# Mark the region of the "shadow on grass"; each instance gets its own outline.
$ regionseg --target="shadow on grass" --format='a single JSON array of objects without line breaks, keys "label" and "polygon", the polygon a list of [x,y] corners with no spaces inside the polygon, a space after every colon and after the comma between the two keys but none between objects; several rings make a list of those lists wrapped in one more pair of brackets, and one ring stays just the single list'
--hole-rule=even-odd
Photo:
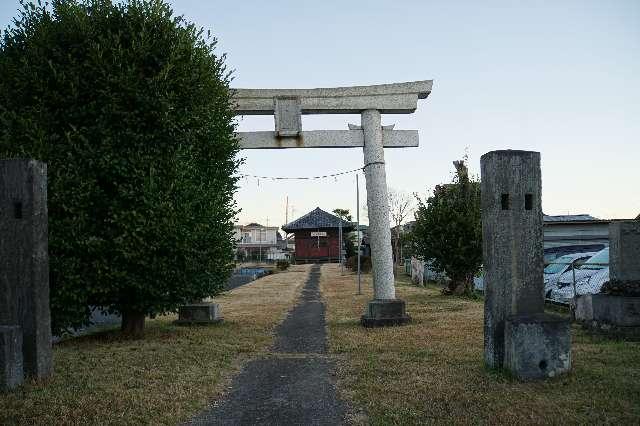
[{"label": "shadow on grass", "polygon": [[66,337],[54,345],[63,348],[67,347],[112,343],[130,343],[138,341],[142,342],[163,341],[185,337],[189,337],[193,331],[207,329],[205,328],[218,329],[226,333],[230,333],[242,326],[232,321],[224,321],[219,323],[211,324],[175,325],[173,319],[157,319],[151,320],[145,325],[144,336],[139,338],[129,336],[120,332],[120,325],[112,325],[85,335]]}]

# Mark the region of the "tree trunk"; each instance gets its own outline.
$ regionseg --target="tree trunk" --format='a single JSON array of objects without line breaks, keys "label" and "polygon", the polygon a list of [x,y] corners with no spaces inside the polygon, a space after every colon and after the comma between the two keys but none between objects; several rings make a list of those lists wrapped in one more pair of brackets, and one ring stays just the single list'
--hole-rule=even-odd
[{"label": "tree trunk", "polygon": [[126,335],[132,338],[142,338],[144,333],[145,318],[145,314],[140,312],[130,311],[123,311],[122,314],[121,332]]}]

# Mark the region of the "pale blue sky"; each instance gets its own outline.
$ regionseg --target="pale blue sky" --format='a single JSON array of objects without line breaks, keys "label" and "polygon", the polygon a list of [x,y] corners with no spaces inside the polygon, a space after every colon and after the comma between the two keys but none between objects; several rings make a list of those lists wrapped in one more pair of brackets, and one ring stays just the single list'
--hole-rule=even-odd
[{"label": "pale blue sky", "polygon": [[[528,149],[542,152],[543,208],[546,214],[586,213],[605,218],[636,217],[640,209],[640,1],[506,1],[502,2],[354,1],[234,1],[173,0],[175,12],[210,30],[219,38],[219,53],[226,52],[228,66],[235,70],[234,87],[267,88],[347,86],[434,79],[432,96],[421,101],[415,115],[383,115],[383,124],[397,123],[396,128],[420,130],[420,148],[386,150],[388,184],[400,190],[424,194],[428,188],[451,179],[452,161],[461,157],[468,148],[471,171],[478,174],[480,155],[494,149]],[[355,209],[355,178],[351,175],[333,180],[306,182],[277,182],[244,180],[237,195],[242,223],[253,221],[283,224],[286,194],[296,217],[318,206],[328,211],[338,207]],[[273,176],[310,176],[360,167],[363,162],[361,150],[299,150],[241,152],[246,159],[242,172]],[[359,116],[304,116],[304,129],[346,129],[347,122],[359,123]],[[273,117],[248,117],[240,122],[240,130],[273,129]],[[0,21],[5,27],[18,6],[18,0],[1,0]]]}]

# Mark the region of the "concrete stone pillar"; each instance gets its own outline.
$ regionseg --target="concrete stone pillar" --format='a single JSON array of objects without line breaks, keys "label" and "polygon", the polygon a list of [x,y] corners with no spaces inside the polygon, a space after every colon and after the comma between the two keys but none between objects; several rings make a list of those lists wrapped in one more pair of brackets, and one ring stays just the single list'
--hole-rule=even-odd
[{"label": "concrete stone pillar", "polygon": [[22,385],[24,380],[22,345],[22,329],[18,326],[0,326],[0,392],[8,391]]},{"label": "concrete stone pillar", "polygon": [[640,282],[640,220],[612,221],[609,226],[610,256],[610,280],[613,281],[625,282],[634,281]]},{"label": "concrete stone pillar", "polygon": [[49,297],[48,240],[47,182],[46,164],[34,160],[17,159],[0,161],[0,271],[0,325],[19,325],[22,331],[24,370],[26,375],[39,379],[48,377],[52,372],[52,345]]},{"label": "concrete stone pillar", "polygon": [[388,196],[384,158],[383,135],[381,124],[381,116],[379,110],[364,110],[361,115],[361,123],[364,134],[364,156],[368,214],[369,218],[369,234],[371,250],[372,272],[374,291],[374,300],[369,303],[367,311],[362,318],[363,325],[370,326],[397,325],[407,322],[409,318],[406,314],[404,301],[396,299],[395,290]]},{"label": "concrete stone pillar", "polygon": [[388,191],[387,187],[380,111],[374,110],[365,110],[361,116],[365,143],[363,148],[364,154],[366,186],[367,192],[367,203],[369,222],[369,233],[371,250],[374,293],[375,299],[384,300],[395,300],[393,261],[389,215]]},{"label": "concrete stone pillar", "polygon": [[[554,375],[567,370],[570,342],[568,322],[544,314],[543,283],[543,216],[541,204],[541,179],[540,156],[538,152],[505,150],[489,152],[481,157],[481,185],[484,276],[485,294],[484,351],[486,365],[493,368],[508,368],[519,377],[529,379]],[[545,346],[548,340],[550,347]]]}]

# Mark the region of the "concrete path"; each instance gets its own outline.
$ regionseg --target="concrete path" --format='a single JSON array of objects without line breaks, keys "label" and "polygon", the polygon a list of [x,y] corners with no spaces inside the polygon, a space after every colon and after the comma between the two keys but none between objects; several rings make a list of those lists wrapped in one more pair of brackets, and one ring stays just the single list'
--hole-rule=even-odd
[{"label": "concrete path", "polygon": [[326,355],[325,309],[321,300],[319,288],[320,266],[314,265],[297,304],[285,320],[276,330],[276,341],[269,355],[248,363],[233,382],[231,392],[214,406],[193,419],[190,424],[199,425],[334,425],[343,423],[347,407],[337,398],[333,373],[333,365]]}]

